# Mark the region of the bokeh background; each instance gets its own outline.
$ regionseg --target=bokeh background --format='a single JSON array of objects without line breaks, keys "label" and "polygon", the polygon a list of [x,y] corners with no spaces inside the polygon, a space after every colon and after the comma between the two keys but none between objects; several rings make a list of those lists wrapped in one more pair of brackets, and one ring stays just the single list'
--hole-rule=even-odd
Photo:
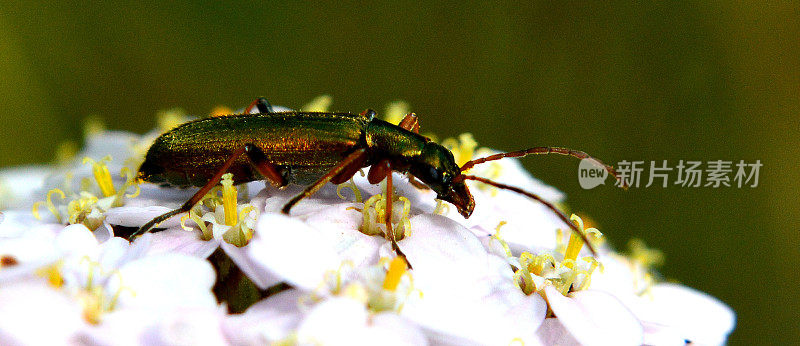
[{"label": "bokeh background", "polygon": [[4,130],[0,138],[0,165],[5,166],[51,161],[58,142],[82,139],[82,118],[99,114],[111,128],[143,132],[152,127],[157,110],[179,106],[194,114],[205,115],[217,104],[241,108],[257,96],[266,96],[275,104],[298,107],[320,94],[332,94],[335,110],[359,112],[368,107],[380,109],[390,100],[405,99],[420,116],[424,130],[450,137],[469,130],[482,145],[508,150],[540,145],[559,145],[584,150],[609,162],[668,160],[673,167],[678,160],[760,160],[763,164],[757,188],[635,188],[625,191],[606,186],[584,191],[577,183],[577,160],[558,157],[534,157],[523,162],[536,176],[568,193],[570,206],[592,217],[612,242],[621,247],[634,236],[667,253],[664,275],[723,299],[738,312],[738,325],[730,344],[782,344],[798,340],[800,233],[798,198],[800,146],[800,6],[795,3],[772,4],[724,1],[613,5],[584,2],[550,4],[494,3],[423,4],[414,2],[337,2],[335,7],[316,2],[291,4],[149,1],[63,4],[7,0],[0,2],[0,117]]}]

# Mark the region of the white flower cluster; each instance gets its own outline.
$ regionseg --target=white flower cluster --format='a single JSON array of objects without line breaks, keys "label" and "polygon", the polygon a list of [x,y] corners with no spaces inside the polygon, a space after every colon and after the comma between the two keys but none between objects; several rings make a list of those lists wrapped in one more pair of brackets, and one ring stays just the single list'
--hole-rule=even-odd
[{"label": "white flower cluster", "polygon": [[[397,257],[383,235],[384,185],[372,185],[360,174],[340,187],[329,185],[297,205],[290,216],[281,215],[280,208],[303,187],[274,188],[259,182],[233,187],[228,178],[187,215],[174,217],[158,226],[164,230],[143,235],[130,242],[119,236],[180,205],[194,192],[159,188],[150,184],[138,184],[130,178],[156,132],[144,136],[102,131],[89,135],[85,150],[60,165],[16,168],[0,172],[0,200],[4,208],[0,225],[0,344],[226,344],[237,345],[286,344],[356,344],[639,345],[723,344],[735,325],[734,311],[714,298],[682,285],[660,282],[651,268],[660,255],[638,243],[627,256],[612,251],[595,228],[584,229],[599,255],[593,258],[579,237],[560,231],[567,228],[546,207],[515,193],[470,182],[476,205],[472,218],[464,219],[452,208],[435,200],[435,193],[415,186],[396,172],[392,221],[401,238],[398,243],[413,268]],[[561,193],[531,177],[517,161],[509,159],[475,167],[470,173],[529,190],[556,204],[562,200]],[[462,161],[485,155],[467,135],[447,144]],[[243,279],[231,284],[231,273],[238,271]],[[319,99],[316,106],[324,108],[330,99]],[[583,219],[573,215],[573,220],[583,229]],[[233,306],[242,306],[242,312],[231,313]]]}]

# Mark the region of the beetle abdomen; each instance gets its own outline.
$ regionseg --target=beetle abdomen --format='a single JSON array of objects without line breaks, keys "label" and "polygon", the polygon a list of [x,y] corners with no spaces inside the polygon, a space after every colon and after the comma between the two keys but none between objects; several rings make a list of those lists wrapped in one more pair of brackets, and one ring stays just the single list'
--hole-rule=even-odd
[{"label": "beetle abdomen", "polygon": [[[364,131],[368,118],[347,113],[313,113],[287,112],[280,113],[236,115],[201,119],[181,125],[157,138],[150,148],[144,162],[139,170],[139,178],[145,181],[168,186],[204,186],[232,154],[249,143],[256,145],[263,151],[268,161],[276,165],[288,182],[304,183],[334,166],[355,149],[364,147]],[[247,156],[243,155],[234,162],[228,172],[233,174],[235,184],[263,179],[251,165]]]}]

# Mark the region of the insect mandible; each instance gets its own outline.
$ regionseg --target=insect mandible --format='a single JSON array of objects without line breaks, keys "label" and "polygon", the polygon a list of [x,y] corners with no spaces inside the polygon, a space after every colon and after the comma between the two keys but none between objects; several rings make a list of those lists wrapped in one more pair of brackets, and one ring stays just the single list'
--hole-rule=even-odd
[{"label": "insect mandible", "polygon": [[[295,204],[316,192],[327,183],[340,184],[347,181],[362,168],[371,166],[366,177],[373,185],[386,179],[386,200],[392,201],[392,171],[407,173],[412,182],[417,179],[438,194],[436,198],[453,204],[461,215],[468,219],[474,210],[475,202],[466,184],[466,180],[475,180],[495,187],[520,193],[545,205],[583,239],[594,254],[594,249],[584,234],[553,204],[530,192],[483,178],[465,174],[470,168],[483,163],[509,157],[520,157],[533,154],[561,154],[583,159],[593,159],[617,179],[617,174],[613,167],[606,165],[583,152],[559,147],[538,147],[493,155],[470,161],[459,167],[450,150],[420,134],[417,116],[411,112],[397,125],[378,119],[374,110],[366,110],[360,114],[317,112],[276,112],[265,98],[259,98],[250,105],[243,114],[205,118],[183,124],[161,135],[151,145],[137,175],[139,180],[171,187],[202,187],[179,208],[159,216],[140,227],[132,236],[140,235],[172,216],[189,211],[220,181],[223,174],[231,172],[235,184],[265,179],[278,188],[292,183],[308,185],[305,190],[285,204],[281,211],[287,215]],[[391,223],[391,203],[386,203],[386,227],[394,252],[405,258],[396,241]],[[254,107],[259,112],[250,114]]]}]

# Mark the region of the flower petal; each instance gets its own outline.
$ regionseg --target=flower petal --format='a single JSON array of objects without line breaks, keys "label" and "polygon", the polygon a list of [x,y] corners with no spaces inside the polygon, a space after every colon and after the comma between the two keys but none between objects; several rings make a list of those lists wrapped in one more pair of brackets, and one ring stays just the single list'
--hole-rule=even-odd
[{"label": "flower petal", "polygon": [[552,286],[545,286],[545,293],[551,308],[560,322],[572,335],[579,342],[586,345],[641,345],[643,338],[643,331],[639,320],[617,299],[607,293],[589,290],[572,293],[572,297],[565,297]]},{"label": "flower petal", "polygon": [[642,298],[645,310],[640,312],[639,317],[645,321],[671,327],[680,333],[681,337],[692,342],[702,344],[724,344],[728,334],[732,331],[736,323],[736,316],[732,309],[717,299],[700,291],[682,285],[667,283],[653,285],[650,291],[652,300],[646,296]]}]

